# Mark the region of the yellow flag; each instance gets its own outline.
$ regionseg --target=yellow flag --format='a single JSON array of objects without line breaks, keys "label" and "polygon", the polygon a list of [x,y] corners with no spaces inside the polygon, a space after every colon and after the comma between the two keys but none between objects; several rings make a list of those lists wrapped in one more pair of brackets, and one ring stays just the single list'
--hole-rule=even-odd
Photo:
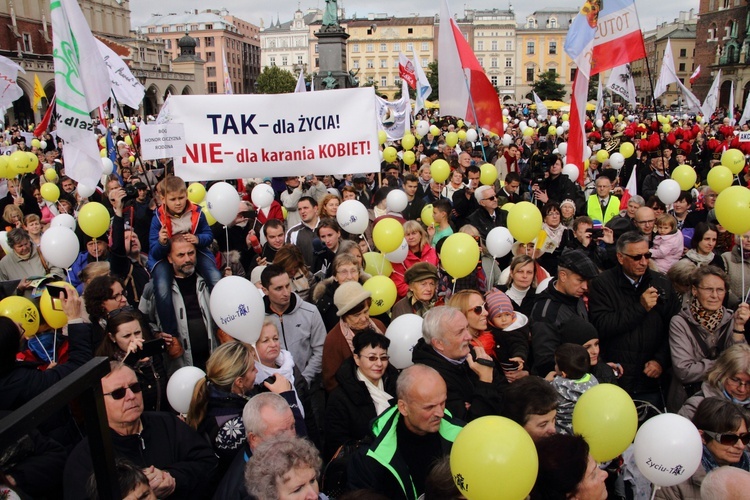
[{"label": "yellow flag", "polygon": [[37,107],[43,97],[45,98],[47,97],[43,87],[39,79],[37,73],[34,76],[34,87],[33,108]]}]

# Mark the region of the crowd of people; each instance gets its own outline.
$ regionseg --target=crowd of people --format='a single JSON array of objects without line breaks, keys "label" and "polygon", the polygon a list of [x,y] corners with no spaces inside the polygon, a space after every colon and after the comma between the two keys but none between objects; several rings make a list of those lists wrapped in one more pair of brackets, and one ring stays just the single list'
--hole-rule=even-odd
[{"label": "crowd of people", "polygon": [[[35,139],[29,146],[17,126],[7,132],[9,144],[38,158],[37,170],[0,180],[0,209],[4,231],[0,297],[27,297],[39,307],[39,329],[30,334],[10,317],[0,317],[0,412],[13,412],[97,355],[110,359],[110,373],[101,381],[122,498],[311,499],[323,498],[462,499],[447,462],[452,445],[464,425],[483,416],[501,415],[525,428],[537,447],[540,468],[530,499],[638,498],[650,494],[627,459],[597,465],[585,440],[574,432],[573,411],[580,396],[599,383],[617,384],[643,409],[641,419],[669,410],[693,421],[704,444],[701,465],[687,482],[658,491],[657,498],[728,498],[720,492],[749,483],[750,348],[745,324],[750,317],[750,231],[735,235],[723,227],[714,207],[720,189],[708,180],[727,148],[742,148],[723,109],[711,117],[630,115],[624,110],[605,110],[604,119],[586,121],[588,157],[575,176],[565,172],[566,116],[541,117],[525,106],[506,110],[504,135],[482,134],[460,120],[425,114],[432,127],[409,149],[400,140],[387,144],[399,152],[376,173],[230,179],[242,199],[233,222],[218,224],[200,200],[211,183],[188,184],[175,174],[171,160],[140,161],[135,127],[114,128],[117,162],[93,194],[81,193],[76,181],[65,175],[61,141]],[[80,408],[72,404],[0,454],[0,492],[16,491],[20,498],[98,498],[93,463]],[[264,322],[253,345],[232,338],[211,316],[211,293],[221,278],[232,275],[251,281],[262,296]],[[55,267],[44,254],[43,235],[62,215],[76,217],[91,201],[103,204],[111,220],[106,234],[94,238],[76,227],[80,253],[69,270]],[[524,200],[536,206],[544,223],[533,241],[516,241],[505,255],[492,254],[486,242],[493,229],[508,226],[509,213]],[[469,235],[481,253],[468,275],[453,277],[440,251],[453,234]],[[404,258],[371,260],[379,251],[373,228],[387,218],[403,226]],[[178,411],[166,393],[170,378],[183,367],[198,367],[205,375],[189,390],[189,407]],[[385,335],[391,322],[406,315],[421,317],[421,336],[408,354]],[[370,217],[366,229],[356,234],[344,231],[337,215],[340,204],[350,199],[362,204]],[[696,173],[696,183],[665,204],[658,187],[682,164]],[[376,274],[388,277],[397,292],[386,307],[365,284]],[[255,207],[252,191],[264,183],[274,191],[272,204]],[[45,313],[42,301],[57,303],[65,318],[63,327]],[[447,179],[433,179],[431,165],[441,159],[451,167]],[[60,280],[70,283],[66,291],[44,296],[45,287]],[[408,202],[396,212],[389,202],[399,190]],[[750,176],[746,167],[731,183],[748,188]],[[498,173],[487,185],[480,182],[486,163]],[[47,182],[60,187],[57,199],[42,196]],[[409,366],[393,366],[396,359],[407,358]],[[624,164],[608,159],[618,152]]]}]

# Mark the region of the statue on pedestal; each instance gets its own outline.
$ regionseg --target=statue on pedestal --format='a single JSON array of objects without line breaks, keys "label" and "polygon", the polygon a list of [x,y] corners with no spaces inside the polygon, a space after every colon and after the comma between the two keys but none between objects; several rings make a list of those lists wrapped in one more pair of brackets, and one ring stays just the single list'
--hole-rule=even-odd
[{"label": "statue on pedestal", "polygon": [[339,27],[338,18],[337,0],[325,0],[326,6],[323,16],[322,20],[322,24],[324,31],[326,27]]}]

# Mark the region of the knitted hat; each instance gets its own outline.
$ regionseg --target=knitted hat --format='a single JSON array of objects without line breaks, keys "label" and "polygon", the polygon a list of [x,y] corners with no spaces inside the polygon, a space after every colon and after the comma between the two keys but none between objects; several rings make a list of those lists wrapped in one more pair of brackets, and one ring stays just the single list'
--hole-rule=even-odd
[{"label": "knitted hat", "polygon": [[598,333],[595,327],[590,322],[578,317],[573,317],[561,325],[559,329],[562,343],[571,343],[579,345],[582,345],[591,340],[598,338]]},{"label": "knitted hat", "polygon": [[340,317],[343,316],[359,304],[371,297],[371,293],[365,290],[359,282],[353,281],[341,284],[336,290],[334,294],[334,304],[338,310],[336,315]]},{"label": "knitted hat", "polygon": [[491,320],[503,313],[514,312],[514,308],[510,299],[503,291],[495,290],[486,295],[485,299],[486,303],[485,306],[488,312],[488,320]]}]

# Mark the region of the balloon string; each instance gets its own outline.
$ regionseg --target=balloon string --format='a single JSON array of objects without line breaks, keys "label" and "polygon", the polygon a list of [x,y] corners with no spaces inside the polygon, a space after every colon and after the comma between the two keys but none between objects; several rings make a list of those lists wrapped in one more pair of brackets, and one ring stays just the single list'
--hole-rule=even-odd
[{"label": "balloon string", "polygon": [[97,239],[95,238],[93,238],[93,242],[95,243],[95,249],[96,247],[95,254],[95,260],[98,264],[99,260],[99,254],[98,250]]},{"label": "balloon string", "polygon": [[380,267],[378,271],[378,275],[383,275],[383,273],[384,263],[386,259],[385,257],[385,253],[381,253],[381,254],[383,258],[380,262]]},{"label": "balloon string", "polygon": [[652,490],[651,500],[654,500],[657,490],[661,488],[660,487],[654,484],[653,491]]},{"label": "balloon string", "polygon": [[[493,260],[490,271],[489,278],[485,286],[485,289],[486,287],[485,293],[489,293],[494,286],[494,283],[492,279],[493,278],[493,274],[496,261],[495,261],[493,257]],[[481,265],[481,259],[480,261],[480,267]]]},{"label": "balloon string", "polygon": [[[739,243],[740,247],[739,251],[741,259],[741,269],[742,293],[746,293],[745,290],[745,276],[744,269],[745,271],[744,264],[744,254],[742,246],[743,244],[743,238],[744,237],[740,236],[740,241]],[[745,297],[744,302],[747,302],[750,291]]]},{"label": "balloon string", "polygon": [[227,249],[226,264],[228,267],[229,257],[229,243],[228,230],[228,226],[224,226],[225,232]]},{"label": "balloon string", "polygon": [[70,276],[70,272],[69,268],[66,268],[65,271],[67,278],[68,283],[71,284],[72,284]]},{"label": "balloon string", "polygon": [[373,251],[371,246],[370,246],[369,242],[366,237],[365,237],[363,233],[361,236],[364,240],[365,241],[369,251],[371,252]]},{"label": "balloon string", "polygon": [[56,349],[57,333],[57,329],[53,330],[54,335],[53,340],[53,345],[52,362],[56,362]]},{"label": "balloon string", "polygon": [[32,338],[36,339],[42,349],[47,357],[48,362],[54,361],[52,359],[52,358],[46,350],[40,339],[36,335]]}]

